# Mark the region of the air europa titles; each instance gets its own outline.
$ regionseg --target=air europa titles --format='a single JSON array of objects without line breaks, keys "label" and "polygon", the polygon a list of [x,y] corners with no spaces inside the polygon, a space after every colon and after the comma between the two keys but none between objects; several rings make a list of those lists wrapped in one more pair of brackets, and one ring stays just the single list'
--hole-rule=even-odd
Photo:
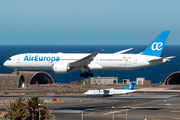
[{"label": "air europa titles", "polygon": [[52,57],[48,56],[41,56],[37,55],[33,56],[29,55],[30,56],[26,55],[24,58],[24,61],[50,61],[51,63],[55,61],[60,61],[60,57],[58,56],[50,56]]}]

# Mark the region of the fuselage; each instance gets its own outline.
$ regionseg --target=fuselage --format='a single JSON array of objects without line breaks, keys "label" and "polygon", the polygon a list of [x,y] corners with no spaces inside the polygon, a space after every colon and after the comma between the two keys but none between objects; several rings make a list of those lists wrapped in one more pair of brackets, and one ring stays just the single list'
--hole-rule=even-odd
[{"label": "fuselage", "polygon": [[115,89],[113,88],[101,90],[88,90],[83,94],[86,95],[102,95],[106,96],[113,95],[124,94],[131,93],[137,91],[135,89],[136,85],[136,81],[132,81],[130,85],[128,87],[121,89]]},{"label": "fuselage", "polygon": [[[66,63],[68,64],[79,60],[89,55],[90,54],[72,53],[28,53],[26,54],[21,54],[15,55],[9,58],[4,64],[6,67],[14,69],[19,69],[38,70],[52,70],[52,64],[61,62],[62,63]],[[168,61],[163,59],[162,59],[154,61],[154,62],[150,60],[153,60],[161,58],[161,57],[152,56],[136,54],[101,54],[99,53],[90,63],[88,66],[91,70],[129,70],[136,69],[159,64],[166,62]],[[71,69],[73,70],[69,70],[69,72],[74,71],[78,71],[81,69]]]},{"label": "fuselage", "polygon": [[84,95],[117,95],[131,93],[137,91],[135,90],[121,90],[111,89],[113,90],[109,90],[108,92],[105,90],[89,90],[84,93]]}]

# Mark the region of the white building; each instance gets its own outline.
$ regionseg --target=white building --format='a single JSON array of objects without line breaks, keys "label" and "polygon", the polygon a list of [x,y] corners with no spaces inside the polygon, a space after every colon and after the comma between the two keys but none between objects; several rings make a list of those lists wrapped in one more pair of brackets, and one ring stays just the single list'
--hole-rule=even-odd
[{"label": "white building", "polygon": [[89,79],[85,79],[85,83],[88,84],[93,84],[91,85],[100,84],[118,84],[118,77],[93,77]]}]

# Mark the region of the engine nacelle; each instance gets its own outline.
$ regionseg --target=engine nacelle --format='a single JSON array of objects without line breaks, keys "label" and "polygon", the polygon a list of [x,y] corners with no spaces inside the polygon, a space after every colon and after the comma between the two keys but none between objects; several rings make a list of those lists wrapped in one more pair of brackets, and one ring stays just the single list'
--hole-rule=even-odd
[{"label": "engine nacelle", "polygon": [[67,73],[70,68],[69,67],[68,63],[64,62],[56,62],[58,63],[54,63],[52,66],[52,69],[53,73],[58,74]]}]

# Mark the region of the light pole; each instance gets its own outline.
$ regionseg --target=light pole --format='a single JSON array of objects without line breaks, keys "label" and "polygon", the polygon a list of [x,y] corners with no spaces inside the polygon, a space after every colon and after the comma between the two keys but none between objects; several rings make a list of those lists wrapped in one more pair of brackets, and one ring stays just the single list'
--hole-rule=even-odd
[{"label": "light pole", "polygon": [[83,120],[83,112],[82,110],[81,119],[82,120]]},{"label": "light pole", "polygon": [[40,109],[41,105],[39,104],[38,103],[39,111],[39,120],[40,120],[41,117],[40,113]]},{"label": "light pole", "polygon": [[125,109],[126,107],[126,120],[127,120],[127,108],[129,108],[129,106],[124,106]]},{"label": "light pole", "polygon": [[145,119],[143,120],[147,120],[146,117],[146,112],[145,114]]},{"label": "light pole", "polygon": [[115,109],[113,105],[112,107],[113,114],[112,119],[113,120],[114,120],[114,113]]}]

